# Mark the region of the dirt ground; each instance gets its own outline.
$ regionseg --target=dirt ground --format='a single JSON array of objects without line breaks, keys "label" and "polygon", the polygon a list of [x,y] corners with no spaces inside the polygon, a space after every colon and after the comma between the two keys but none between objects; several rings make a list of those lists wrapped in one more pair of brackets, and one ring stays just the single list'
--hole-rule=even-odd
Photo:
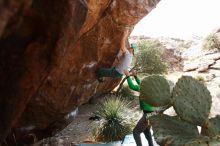
[{"label": "dirt ground", "polygon": [[78,108],[78,113],[76,117],[74,119],[65,129],[58,133],[53,137],[42,140],[39,142],[33,145],[34,146],[71,146],[76,144],[79,143],[87,141],[94,141],[93,137],[92,136],[92,123],[94,122],[93,120],[89,120],[89,117],[91,117],[93,111],[95,111],[96,107],[96,103],[92,103],[88,104],[85,104]]}]

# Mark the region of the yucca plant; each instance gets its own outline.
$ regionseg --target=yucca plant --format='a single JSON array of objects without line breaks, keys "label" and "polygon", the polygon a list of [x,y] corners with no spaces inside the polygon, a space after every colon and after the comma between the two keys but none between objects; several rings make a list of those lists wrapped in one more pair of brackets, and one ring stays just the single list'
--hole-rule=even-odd
[{"label": "yucca plant", "polygon": [[121,140],[124,136],[130,133],[131,133],[134,124],[130,118],[127,118],[129,110],[128,107],[129,103],[125,100],[124,100],[119,96],[112,95],[105,97],[105,98],[102,103],[99,104],[96,111],[93,114],[99,117],[100,117],[101,120],[99,120],[97,125],[99,125],[94,128],[94,136],[97,141],[101,141],[108,142],[117,140]]}]

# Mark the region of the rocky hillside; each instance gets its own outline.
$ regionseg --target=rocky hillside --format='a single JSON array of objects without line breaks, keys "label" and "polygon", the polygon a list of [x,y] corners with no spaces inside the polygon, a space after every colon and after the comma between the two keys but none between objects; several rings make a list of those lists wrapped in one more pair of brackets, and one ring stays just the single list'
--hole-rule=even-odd
[{"label": "rocky hillside", "polygon": [[64,124],[65,116],[82,104],[87,102],[92,97],[110,91],[118,84],[119,80],[108,80],[101,84],[97,81],[95,73],[96,69],[100,67],[111,67],[118,52],[119,43],[122,37],[124,30],[128,28],[132,30],[135,24],[152,10],[160,0],[138,0],[134,1],[126,0],[29,0],[2,0],[0,3],[0,67],[0,77],[1,81],[0,86],[0,144],[7,137],[8,144],[15,139],[22,141],[28,133],[35,133],[40,139],[51,134],[58,121]]},{"label": "rocky hillside", "polygon": [[213,104],[212,104],[210,116],[214,116],[220,113],[220,105],[219,107],[220,101],[220,28],[212,32],[204,38],[200,37],[196,37],[191,40],[183,40],[176,38],[161,37],[159,38],[151,38],[140,36],[136,36],[130,37],[131,41],[136,42],[144,40],[158,40],[162,45],[163,53],[161,57],[163,61],[167,63],[169,67],[169,72],[166,77],[175,82],[183,75],[187,75],[192,76],[201,81],[205,83],[207,87],[210,91],[212,95]]},{"label": "rocky hillside", "polygon": [[[181,40],[170,38],[159,38],[159,41],[164,45],[165,49],[165,54],[170,54],[167,56],[165,55],[167,59],[166,61],[171,68],[169,69],[174,71],[167,75],[172,80],[177,80],[182,75],[187,75],[192,76],[201,81],[207,86],[212,95],[212,104],[210,116],[213,117],[218,114],[220,114],[220,105],[219,107],[220,101],[220,48],[218,48],[220,41],[220,30],[216,30],[210,33],[210,35],[205,38],[196,38],[192,40],[188,41]],[[218,40],[214,41],[214,45],[211,39],[206,40],[212,35],[217,36]],[[207,42],[212,45],[208,47],[203,44],[207,43]],[[180,65],[182,68],[175,68]],[[178,60],[172,58],[178,58],[179,62]],[[172,63],[174,65],[172,68]]]}]

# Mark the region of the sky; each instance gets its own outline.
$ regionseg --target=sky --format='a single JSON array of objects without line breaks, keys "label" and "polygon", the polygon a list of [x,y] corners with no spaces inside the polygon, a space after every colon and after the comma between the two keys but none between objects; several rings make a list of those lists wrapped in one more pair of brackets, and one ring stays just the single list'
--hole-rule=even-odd
[{"label": "sky", "polygon": [[162,36],[167,37],[171,37],[185,39],[190,39],[196,36],[204,37],[208,35],[212,31],[220,26],[220,0],[161,0],[155,9],[154,9],[137,24],[131,34],[131,36],[137,36],[142,35],[150,37],[158,37]]}]

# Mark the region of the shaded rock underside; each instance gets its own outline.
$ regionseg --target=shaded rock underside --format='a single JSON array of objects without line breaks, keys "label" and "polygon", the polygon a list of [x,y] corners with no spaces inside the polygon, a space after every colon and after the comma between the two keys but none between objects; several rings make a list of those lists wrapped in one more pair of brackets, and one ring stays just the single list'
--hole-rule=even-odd
[{"label": "shaded rock underside", "polygon": [[82,104],[87,102],[93,97],[106,92],[110,91],[119,83],[120,79],[116,80],[109,79],[102,83],[97,82],[95,71],[100,67],[111,67],[119,50],[119,43],[126,28],[132,29],[135,24],[155,7],[159,0],[137,0],[135,1],[125,0],[45,0],[0,0],[0,7],[0,80],[0,126],[0,143],[6,138],[10,139],[10,133],[16,135],[16,139],[20,139],[32,131],[42,136],[42,138],[51,134],[57,121],[63,123],[65,115],[72,111]]}]

